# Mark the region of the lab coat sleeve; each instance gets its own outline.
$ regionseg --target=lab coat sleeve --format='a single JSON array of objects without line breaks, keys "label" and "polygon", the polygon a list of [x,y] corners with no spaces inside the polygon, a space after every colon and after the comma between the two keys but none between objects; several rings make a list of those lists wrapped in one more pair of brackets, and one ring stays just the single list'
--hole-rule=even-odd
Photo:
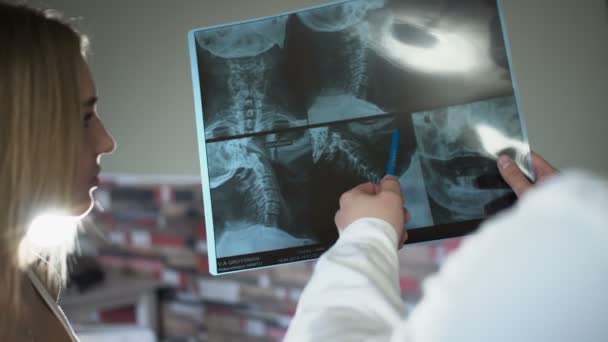
[{"label": "lab coat sleeve", "polygon": [[524,196],[516,207],[486,222],[478,233],[469,238],[444,264],[440,272],[424,281],[422,298],[405,321],[405,308],[399,296],[396,235],[387,223],[374,219],[362,219],[349,226],[335,245],[320,259],[313,276],[303,293],[298,309],[286,336],[286,341],[399,341],[413,342],[530,341],[539,342],[604,341],[608,335],[608,292],[604,290],[608,275],[608,260],[606,249],[608,242],[608,182],[582,172],[558,177]]},{"label": "lab coat sleeve", "polygon": [[310,281],[303,292],[295,315],[288,330],[285,341],[389,341],[395,328],[402,327],[406,314],[406,308],[400,296],[397,246],[398,236],[387,222],[373,218],[365,218],[354,222],[344,230],[337,242],[320,258]]},{"label": "lab coat sleeve", "polygon": [[431,342],[452,341],[486,341],[499,342],[526,341],[535,342],[606,341],[608,334],[608,293],[605,289],[608,276],[608,182],[583,173],[569,173],[552,179],[522,197],[516,207],[489,220],[482,226],[480,232],[467,239],[458,250],[445,261],[439,273],[426,279],[423,285],[423,298],[411,312],[407,322],[408,329],[401,341]]}]

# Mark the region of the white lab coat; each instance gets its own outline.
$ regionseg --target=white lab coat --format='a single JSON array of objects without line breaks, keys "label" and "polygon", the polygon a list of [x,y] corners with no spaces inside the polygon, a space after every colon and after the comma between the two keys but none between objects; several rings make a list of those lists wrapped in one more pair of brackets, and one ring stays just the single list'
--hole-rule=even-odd
[{"label": "white lab coat", "polygon": [[398,278],[397,235],[385,221],[370,218],[358,220],[344,231],[336,244],[321,257],[310,281],[303,292],[297,311],[284,341],[404,341],[427,342],[450,341],[552,341],[608,341],[608,182],[583,173],[572,173],[556,177],[523,197],[516,207],[485,223],[478,233],[468,238],[456,252],[448,258],[438,274],[430,277],[423,284],[423,298],[409,315],[400,296]]}]

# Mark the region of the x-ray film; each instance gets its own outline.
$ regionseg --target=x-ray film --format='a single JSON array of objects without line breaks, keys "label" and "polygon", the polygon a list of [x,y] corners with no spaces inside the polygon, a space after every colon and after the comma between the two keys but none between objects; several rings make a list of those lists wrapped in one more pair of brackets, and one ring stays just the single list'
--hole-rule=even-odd
[{"label": "x-ray film", "polygon": [[518,101],[498,3],[493,0],[349,0],[255,20],[193,30],[189,35],[208,245],[210,273],[219,274],[317,258],[334,243],[338,236],[333,220],[342,193],[363,182],[378,182],[385,175],[393,130],[400,129],[400,151],[396,164],[411,219],[408,223],[409,243],[463,235],[474,230],[482,220],[510,206],[516,199],[495,168],[500,154],[509,154],[532,179],[528,142]]}]

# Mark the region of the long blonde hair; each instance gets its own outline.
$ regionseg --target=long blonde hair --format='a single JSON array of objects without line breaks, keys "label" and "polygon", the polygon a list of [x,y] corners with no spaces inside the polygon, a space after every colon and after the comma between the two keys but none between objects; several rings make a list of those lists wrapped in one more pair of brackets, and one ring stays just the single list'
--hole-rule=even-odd
[{"label": "long blonde hair", "polygon": [[[82,60],[86,46],[83,36],[55,15],[22,6],[0,2],[0,198],[0,303],[5,315],[12,315],[18,311],[24,269],[32,266],[32,260],[21,255],[20,246],[32,221],[36,216],[49,210],[68,209],[72,204],[82,139],[82,129],[80,109],[80,77]],[[54,251],[48,251],[41,262],[50,265],[40,274],[49,287],[55,277],[50,275],[58,270],[65,277],[65,255],[56,255]]]}]

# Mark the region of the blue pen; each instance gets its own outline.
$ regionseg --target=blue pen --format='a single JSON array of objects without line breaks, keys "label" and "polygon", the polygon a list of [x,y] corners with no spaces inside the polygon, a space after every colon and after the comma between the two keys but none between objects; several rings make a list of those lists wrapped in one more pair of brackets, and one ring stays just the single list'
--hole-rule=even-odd
[{"label": "blue pen", "polygon": [[400,129],[395,129],[392,136],[392,141],[389,155],[389,159],[387,169],[387,175],[396,175],[397,161],[397,157],[399,152],[400,134]]}]

